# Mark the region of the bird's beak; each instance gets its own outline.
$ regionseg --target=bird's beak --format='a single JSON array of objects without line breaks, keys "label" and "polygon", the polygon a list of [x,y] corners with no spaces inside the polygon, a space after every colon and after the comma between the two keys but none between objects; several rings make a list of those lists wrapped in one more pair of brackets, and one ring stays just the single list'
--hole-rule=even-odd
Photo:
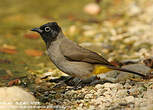
[{"label": "bird's beak", "polygon": [[31,29],[31,31],[36,31],[34,32],[42,33],[43,31],[39,28],[35,28]]}]

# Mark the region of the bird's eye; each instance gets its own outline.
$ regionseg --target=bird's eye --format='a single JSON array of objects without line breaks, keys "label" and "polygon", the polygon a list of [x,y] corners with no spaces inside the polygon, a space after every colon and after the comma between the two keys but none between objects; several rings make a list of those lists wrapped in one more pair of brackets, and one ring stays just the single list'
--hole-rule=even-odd
[{"label": "bird's eye", "polygon": [[52,29],[49,27],[45,27],[45,31],[48,32]]}]

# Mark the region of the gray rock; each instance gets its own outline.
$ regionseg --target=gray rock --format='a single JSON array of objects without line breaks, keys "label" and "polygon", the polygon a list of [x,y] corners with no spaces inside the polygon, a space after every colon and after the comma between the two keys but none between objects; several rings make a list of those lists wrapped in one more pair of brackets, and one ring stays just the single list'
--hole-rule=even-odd
[{"label": "gray rock", "polygon": [[[35,98],[33,95],[21,88],[16,86],[12,86],[14,87],[1,87],[0,90],[0,110],[12,110],[11,106],[12,107],[17,107],[12,109],[15,110],[20,110],[24,108],[21,108],[19,107],[34,106],[37,104],[33,104],[31,103],[36,103],[38,104],[39,103]],[[26,110],[36,110],[36,108],[27,108],[29,107],[23,109]],[[5,107],[6,108],[1,108],[1,107]]]}]

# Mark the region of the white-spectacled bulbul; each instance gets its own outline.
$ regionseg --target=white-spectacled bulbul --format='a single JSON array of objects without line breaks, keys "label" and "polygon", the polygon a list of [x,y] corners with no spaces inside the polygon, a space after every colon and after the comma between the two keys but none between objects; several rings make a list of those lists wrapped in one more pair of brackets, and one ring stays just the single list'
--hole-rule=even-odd
[{"label": "white-spectacled bulbul", "polygon": [[32,29],[32,31],[38,32],[41,36],[44,41],[45,41],[47,49],[48,55],[50,59],[56,66],[59,69],[65,73],[71,76],[80,78],[81,79],[86,79],[91,77],[92,76],[108,72],[108,71],[117,70],[134,74],[144,77],[146,76],[143,74],[129,70],[122,68],[117,67],[113,65],[105,59],[100,55],[95,52],[92,51],[84,48],[80,46],[76,43],[70,40],[63,34],[62,30],[56,22],[50,22],[48,23],[41,26],[42,27]]}]

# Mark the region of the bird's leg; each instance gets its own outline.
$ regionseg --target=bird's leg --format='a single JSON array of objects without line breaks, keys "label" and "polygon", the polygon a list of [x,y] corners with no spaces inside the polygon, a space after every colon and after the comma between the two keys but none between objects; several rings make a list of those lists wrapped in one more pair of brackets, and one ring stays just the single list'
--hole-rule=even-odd
[{"label": "bird's leg", "polygon": [[102,79],[96,76],[89,78],[85,80],[83,80],[83,84],[90,86],[98,84],[103,84],[107,82],[111,82],[111,83],[115,80],[111,81],[113,80],[109,78],[106,78],[106,74],[104,79],[103,77]]},{"label": "bird's leg", "polygon": [[[61,76],[60,78],[57,78],[57,79],[52,79],[52,80],[50,80],[50,82],[55,82],[55,83],[59,83],[59,84],[56,85],[53,88],[59,88],[59,87],[62,87],[64,84],[68,84],[69,81],[72,80],[74,77],[71,77],[71,76]],[[59,82],[60,82],[60,83]]]},{"label": "bird's leg", "polygon": [[65,84],[70,85],[71,85],[69,82],[74,79],[76,79],[74,77],[70,76],[64,81]]},{"label": "bird's leg", "polygon": [[87,79],[83,80],[82,79],[83,84],[90,85],[90,83],[95,82],[93,81],[98,80],[100,79],[96,76],[94,76]]},{"label": "bird's leg", "polygon": [[92,77],[87,79],[81,80],[77,78],[74,78],[73,81],[75,82],[74,86],[74,90],[76,90],[80,89],[85,86],[90,86],[98,84],[103,84],[107,82],[111,82],[110,83],[114,82],[114,79],[112,78],[106,78],[106,77],[103,79],[98,78],[100,77],[94,76]]},{"label": "bird's leg", "polygon": [[52,79],[49,80],[49,82],[53,82],[57,83],[61,81],[67,82],[68,81],[74,78],[70,76],[61,76],[60,78]]},{"label": "bird's leg", "polygon": [[78,90],[82,88],[83,87],[82,84],[82,80],[80,78],[79,81],[75,82],[75,84],[73,88],[74,90]]},{"label": "bird's leg", "polygon": [[79,89],[85,86],[89,86],[99,84],[103,84],[107,82],[114,82],[114,79],[113,78],[109,78],[105,76],[104,78],[100,79],[99,77],[95,76],[92,77],[87,79],[80,80],[82,79],[76,78],[75,78],[72,80],[73,82],[72,86],[74,86],[74,89]]},{"label": "bird's leg", "polygon": [[89,84],[91,83],[96,80],[97,80],[97,77],[93,76],[95,77],[93,77],[86,79],[82,79],[82,80],[78,78],[74,78],[73,80],[74,84],[74,88],[79,89],[77,88],[81,88],[87,85],[91,85]]},{"label": "bird's leg", "polygon": [[73,85],[73,87],[65,89],[63,92],[64,93],[71,90],[78,90],[82,88],[82,84],[81,86],[82,82],[82,79],[81,81],[79,78],[75,78],[73,79],[69,82],[68,82],[70,86],[70,83],[72,87]]}]

